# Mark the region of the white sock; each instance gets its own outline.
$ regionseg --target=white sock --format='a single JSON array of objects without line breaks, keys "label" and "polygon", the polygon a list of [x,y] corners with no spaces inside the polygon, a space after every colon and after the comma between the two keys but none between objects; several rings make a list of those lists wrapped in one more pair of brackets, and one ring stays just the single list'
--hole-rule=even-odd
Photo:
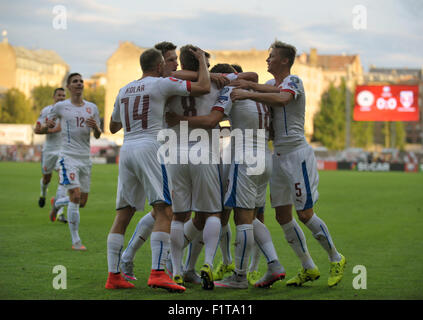
[{"label": "white sock", "polygon": [[252,224],[244,224],[236,226],[236,234],[235,257],[235,272],[239,275],[246,275],[247,272],[248,262],[250,256],[251,250],[254,244],[254,233]]},{"label": "white sock", "polygon": [[145,242],[151,234],[154,226],[155,220],[150,211],[149,213],[142,217],[138,223],[134,233],[131,238],[125,250],[122,255],[122,261],[127,262],[133,261],[136,253],[138,250]]},{"label": "white sock", "polygon": [[69,202],[67,210],[67,218],[73,244],[77,243],[81,241],[78,233],[80,220],[79,209],[79,204],[73,203],[74,202]]},{"label": "white sock", "polygon": [[232,262],[231,249],[230,245],[231,237],[231,230],[229,222],[226,226],[222,226],[222,229],[220,241],[220,248],[221,248],[223,264],[226,265],[230,265]]},{"label": "white sock", "polygon": [[121,272],[119,270],[120,257],[124,242],[124,235],[116,233],[109,233],[107,240],[107,250],[108,268],[108,272],[117,273]]},{"label": "white sock", "polygon": [[274,245],[269,231],[265,225],[259,220],[256,217],[253,221],[254,235],[255,242],[263,253],[268,263],[269,263],[278,259]]},{"label": "white sock", "polygon": [[193,241],[189,243],[188,248],[187,246],[188,250],[185,265],[185,271],[195,270],[196,263],[204,245],[202,232],[201,231]]},{"label": "white sock", "polygon": [[300,260],[304,269],[312,269],[316,267],[309,253],[307,246],[305,237],[303,232],[301,228],[298,224],[294,217],[290,222],[281,226],[285,234],[285,238]]},{"label": "white sock", "polygon": [[172,221],[171,225],[170,240],[171,259],[172,263],[173,271],[173,275],[182,275],[182,268],[181,268],[183,252],[184,244],[184,223],[179,221]]},{"label": "white sock", "polygon": [[251,258],[249,268],[249,272],[257,271],[258,269],[260,258],[261,251],[260,250],[256,242],[255,241],[252,249],[251,252]]},{"label": "white sock", "polygon": [[205,264],[209,264],[213,268],[213,263],[214,257],[216,253],[219,242],[221,229],[221,223],[220,218],[214,216],[210,216],[212,217],[207,218],[204,228],[203,233],[203,238],[205,246]]},{"label": "white sock", "polygon": [[40,181],[41,193],[41,197],[44,197],[45,199],[47,191],[49,183],[48,185],[48,183],[46,184],[43,183],[43,179],[42,177]]},{"label": "white sock", "polygon": [[192,219],[189,219],[184,225],[184,233],[185,237],[184,242],[184,247],[187,246],[188,243],[193,241],[198,235],[202,233],[202,230],[197,229],[194,224]]},{"label": "white sock", "polygon": [[56,209],[57,210],[69,204],[70,202],[69,196],[64,196],[64,197],[57,199],[56,200],[54,204],[54,205]]},{"label": "white sock", "polygon": [[331,237],[328,229],[325,223],[314,213],[310,220],[305,224],[312,232],[313,236],[327,252],[331,262],[339,262],[341,259],[341,257],[337,251]]},{"label": "white sock", "polygon": [[169,249],[170,245],[170,234],[165,232],[152,232],[150,240],[151,245],[152,259],[152,270],[165,270],[166,263]]}]

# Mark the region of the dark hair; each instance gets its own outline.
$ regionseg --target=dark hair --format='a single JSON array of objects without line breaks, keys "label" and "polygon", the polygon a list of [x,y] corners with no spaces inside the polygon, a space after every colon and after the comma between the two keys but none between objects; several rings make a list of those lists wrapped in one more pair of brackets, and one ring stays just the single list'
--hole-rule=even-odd
[{"label": "dark hair", "polygon": [[68,76],[67,80],[67,84],[68,86],[71,82],[71,78],[75,76],[80,76],[82,79],[82,75],[78,73],[72,73]]},{"label": "dark hair", "polygon": [[60,90],[63,91],[65,91],[64,88],[60,87],[58,89],[57,87],[54,91],[53,96],[55,96],[58,90],[59,92]]},{"label": "dark hair", "polygon": [[163,42],[158,43],[153,47],[156,49],[160,51],[161,51],[162,55],[164,56],[166,52],[174,50],[178,47],[177,46],[170,42],[163,41]]},{"label": "dark hair", "polygon": [[143,72],[153,71],[156,67],[159,62],[163,59],[161,51],[158,50],[154,48],[152,48],[143,52],[140,56],[140,62],[141,68]]},{"label": "dark hair", "polygon": [[289,60],[289,65],[291,68],[295,61],[297,51],[295,47],[286,43],[277,40],[269,47],[272,49],[278,49],[279,53],[282,58],[288,58]]},{"label": "dark hair", "polygon": [[[189,44],[182,47],[181,46],[180,53],[180,61],[183,69],[193,71],[198,71],[199,67],[199,63],[195,56],[190,52],[191,48],[194,52],[198,49],[194,46]],[[205,52],[205,56],[208,58],[211,57],[209,53]]]},{"label": "dark hair", "polygon": [[242,73],[243,71],[243,70],[241,66],[237,64],[232,64],[231,66],[237,71],[235,72]]},{"label": "dark hair", "polygon": [[236,71],[230,64],[222,63],[221,63],[213,66],[210,70],[210,72],[215,73],[235,73]]}]

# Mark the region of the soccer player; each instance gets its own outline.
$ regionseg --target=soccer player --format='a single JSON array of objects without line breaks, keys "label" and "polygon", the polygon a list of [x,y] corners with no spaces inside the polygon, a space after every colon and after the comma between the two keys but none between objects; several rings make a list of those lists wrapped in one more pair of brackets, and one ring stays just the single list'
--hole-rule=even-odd
[{"label": "soccer player", "polygon": [[[141,218],[138,223],[134,233],[122,255],[120,265],[120,270],[123,276],[128,280],[137,280],[134,273],[134,263],[133,263],[136,253],[150,236],[153,229],[156,217],[154,209]],[[177,46],[170,42],[165,41],[155,44],[155,49],[161,51],[164,60],[163,77],[168,77],[172,75],[172,73],[176,71],[178,66],[178,57],[176,51]]]},{"label": "soccer player", "polygon": [[[300,286],[306,282],[315,280],[320,277],[320,272],[310,256],[303,231],[292,216],[292,206],[294,205],[301,222],[310,229],[314,237],[327,252],[330,260],[330,274],[328,280],[329,288],[341,282],[346,262],[345,257],[337,251],[327,226],[321,218],[316,215],[313,208],[318,198],[318,184],[319,180],[315,156],[311,147],[307,142],[304,135],[305,101],[305,94],[303,84],[299,77],[291,74],[291,68],[296,58],[296,49],[292,46],[276,40],[271,46],[269,55],[267,59],[268,71],[275,77],[264,85],[251,82],[241,81],[233,82],[239,89],[233,90],[232,100],[251,99],[271,106],[273,110],[274,143],[273,172],[270,182],[271,203],[276,212],[276,218],[285,233],[285,238],[301,261],[302,267],[297,276],[287,281],[287,286]],[[240,88],[256,90],[252,91],[241,90]]]},{"label": "soccer player", "polygon": [[[203,240],[205,248],[205,260],[200,272],[203,288],[210,290],[214,288],[213,277],[213,261],[219,240],[219,236],[221,227],[220,216],[222,209],[222,193],[221,180],[219,176],[219,166],[211,162],[219,163],[219,155],[213,148],[212,143],[208,144],[209,150],[207,155],[209,163],[194,164],[190,156],[186,163],[182,163],[182,154],[188,155],[197,142],[187,141],[180,134],[180,130],[187,130],[189,136],[192,130],[178,126],[179,122],[173,127],[179,138],[179,143],[177,147],[179,154],[178,164],[172,164],[168,165],[172,184],[172,206],[174,214],[171,230],[171,251],[174,281],[183,285],[182,260],[183,248],[189,243],[194,241],[203,231]],[[219,93],[217,86],[213,83],[209,94],[193,99],[180,98],[172,99],[168,104],[169,110],[180,115],[203,115],[208,114]],[[191,45],[186,45],[180,49],[180,59],[182,71],[197,72],[198,64],[190,53]],[[195,214],[194,218],[185,222],[193,210]],[[211,130],[208,130],[207,136],[211,142]],[[232,78],[235,79],[236,75],[232,73]]]},{"label": "soccer player", "polygon": [[123,278],[119,271],[119,265],[120,253],[123,247],[125,230],[136,210],[143,210],[146,198],[153,207],[156,217],[150,240],[152,252],[152,268],[148,282],[148,286],[163,288],[173,292],[182,292],[186,289],[172,281],[164,270],[170,243],[171,203],[166,167],[158,161],[159,150],[160,144],[157,139],[159,133],[163,126],[163,116],[165,104],[168,98],[172,96],[191,96],[209,93],[210,87],[210,80],[204,53],[201,49],[193,47],[191,51],[199,65],[199,77],[198,82],[183,81],[172,78],[162,78],[164,66],[164,61],[161,52],[154,48],[144,51],[140,57],[140,63],[143,74],[141,79],[133,81],[121,89],[116,99],[115,105],[110,124],[110,132],[115,133],[124,127],[124,143],[120,150],[119,173],[116,206],[116,216],[107,240],[108,276],[105,288],[109,289],[130,288],[135,286]]},{"label": "soccer player", "polygon": [[52,119],[57,118],[62,125],[62,141],[59,158],[60,170],[60,182],[67,190],[70,196],[65,196],[59,199],[54,199],[50,216],[51,220],[54,220],[60,207],[68,204],[67,215],[72,241],[72,250],[86,250],[86,248],[82,243],[79,234],[80,215],[79,208],[85,207],[90,189],[91,171],[92,164],[90,158],[90,135],[92,130],[96,139],[100,138],[101,132],[99,126],[100,122],[98,109],[96,105],[83,99],[83,92],[84,86],[82,76],[78,73],[71,73],[67,79],[67,87],[71,96],[69,99],[56,103],[51,109],[48,117]]},{"label": "soccer player", "polygon": [[[224,115],[230,116],[233,130],[241,131],[246,138],[246,129],[253,129],[254,134],[249,141],[240,145],[235,145],[235,156],[232,162],[229,175],[229,186],[225,196],[225,208],[234,208],[234,218],[236,226],[235,270],[232,275],[215,284],[220,287],[244,289],[248,288],[247,274],[248,260],[255,240],[268,254],[268,273],[254,285],[258,287],[270,287],[274,282],[285,278],[285,270],[280,264],[269,233],[266,227],[254,218],[255,209],[264,206],[268,181],[272,170],[270,153],[267,146],[268,130],[270,115],[268,108],[251,100],[239,101],[233,104],[229,96],[234,87],[225,87],[220,91],[220,95],[208,115],[191,117],[169,114],[167,118],[171,123],[175,121],[187,121],[191,127],[208,129],[213,128],[223,119]],[[252,174],[248,173],[252,165],[237,160],[236,152],[246,154],[249,147],[260,157],[265,158],[265,164],[261,173]],[[266,138],[262,140],[264,144],[260,146],[257,141],[258,129],[264,129]]]},{"label": "soccer player", "polygon": [[[55,121],[47,117],[53,105],[49,105],[42,109],[39,117],[37,120],[34,132],[37,134],[46,134],[46,140],[43,146],[41,164],[42,174],[42,178],[40,182],[41,194],[38,203],[41,208],[44,207],[48,186],[51,180],[53,170],[57,170],[58,160],[61,143],[61,127],[60,122],[55,123]],[[54,104],[58,102],[66,99],[66,94],[64,88],[56,88],[53,94]],[[63,213],[63,208],[61,208],[58,213],[58,220],[65,223],[67,222]],[[56,195],[60,195],[67,192],[59,183]],[[49,128],[49,125],[56,125],[52,128]]]}]

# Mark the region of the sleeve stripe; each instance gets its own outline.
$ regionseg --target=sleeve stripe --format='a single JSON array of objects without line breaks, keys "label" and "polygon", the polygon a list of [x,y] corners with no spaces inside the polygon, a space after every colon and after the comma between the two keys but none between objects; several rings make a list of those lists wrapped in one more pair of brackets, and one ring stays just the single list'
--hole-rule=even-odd
[{"label": "sleeve stripe", "polygon": [[292,94],[293,94],[294,98],[296,95],[295,91],[288,89],[281,89],[280,92],[288,92]]},{"label": "sleeve stripe", "polygon": [[212,110],[220,111],[220,112],[224,113],[224,108],[219,106],[216,106],[212,107]]},{"label": "sleeve stripe", "polygon": [[191,81],[186,81],[187,91],[190,92],[191,92]]}]

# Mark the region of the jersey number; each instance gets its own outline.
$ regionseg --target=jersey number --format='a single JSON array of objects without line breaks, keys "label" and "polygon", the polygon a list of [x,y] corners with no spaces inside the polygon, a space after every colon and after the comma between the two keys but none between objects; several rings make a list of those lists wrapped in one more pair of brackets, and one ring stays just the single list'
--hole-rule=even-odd
[{"label": "jersey number", "polygon": [[[142,129],[147,129],[148,123],[149,98],[149,95],[143,95],[145,96],[136,96],[134,102],[132,115],[132,119],[135,120],[141,120],[142,124]],[[121,103],[124,104],[125,117],[126,131],[128,132],[132,131],[131,130],[129,115],[129,97],[126,97],[121,99]],[[142,111],[140,115],[139,113],[139,106],[141,98],[142,97],[142,104],[143,102]]]},{"label": "jersey number", "polygon": [[181,97],[182,101],[181,99],[182,106],[184,110],[184,116],[196,116],[197,114],[195,106],[195,98],[191,96],[185,96]]},{"label": "jersey number", "polygon": [[81,117],[76,117],[76,121],[77,127],[84,127],[85,118]]},{"label": "jersey number", "polygon": [[263,121],[264,123],[264,129],[269,130],[270,114],[268,106],[264,104],[256,102],[257,110],[258,110],[259,124],[259,129],[263,129]]}]

